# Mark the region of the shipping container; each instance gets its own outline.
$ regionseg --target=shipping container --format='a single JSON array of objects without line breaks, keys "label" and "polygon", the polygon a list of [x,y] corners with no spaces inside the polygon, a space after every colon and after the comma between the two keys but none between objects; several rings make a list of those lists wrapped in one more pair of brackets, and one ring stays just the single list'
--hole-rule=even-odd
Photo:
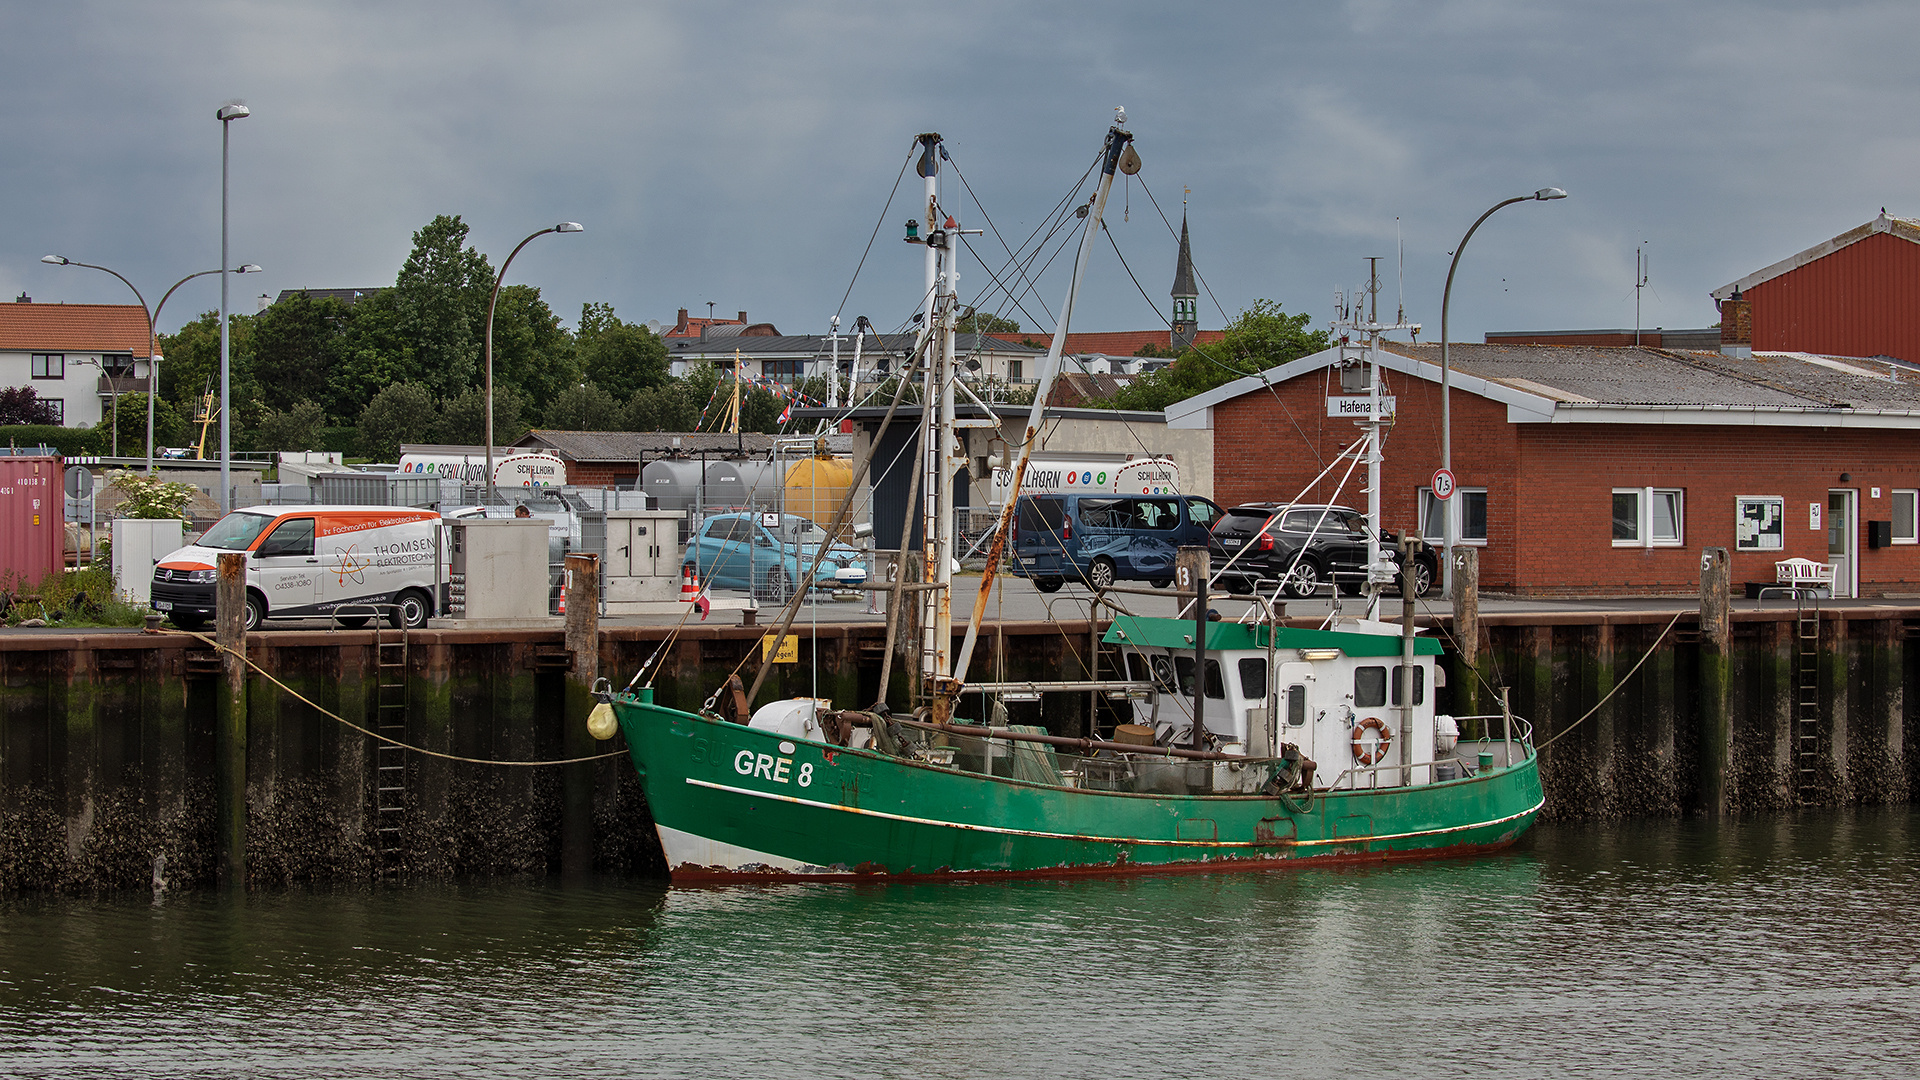
[{"label": "shipping container", "polygon": [[0,456],[0,590],[18,593],[31,590],[45,576],[64,567],[63,460],[58,456]]}]

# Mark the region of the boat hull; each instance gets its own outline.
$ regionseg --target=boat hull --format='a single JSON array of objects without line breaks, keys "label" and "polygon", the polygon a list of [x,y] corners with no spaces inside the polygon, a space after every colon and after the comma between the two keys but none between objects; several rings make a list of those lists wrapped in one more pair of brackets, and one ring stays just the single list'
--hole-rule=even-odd
[{"label": "boat hull", "polygon": [[1260,868],[1295,860],[1360,861],[1447,856],[1507,846],[1531,825],[1543,801],[1534,757],[1472,778],[1416,787],[1318,793],[1307,807],[1260,795],[1150,795],[1065,788],[973,773],[769,733],[623,696],[613,704],[658,829],[670,872],[676,880],[875,877],[1040,876]]}]

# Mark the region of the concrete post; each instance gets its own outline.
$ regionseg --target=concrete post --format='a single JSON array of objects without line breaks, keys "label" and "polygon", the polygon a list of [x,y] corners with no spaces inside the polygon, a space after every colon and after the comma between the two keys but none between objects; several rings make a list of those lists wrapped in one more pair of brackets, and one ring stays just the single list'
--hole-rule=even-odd
[{"label": "concrete post", "polygon": [[1453,601],[1453,631],[1457,653],[1451,674],[1454,681],[1453,708],[1463,715],[1481,715],[1478,670],[1479,654],[1478,565],[1477,548],[1455,547],[1451,556],[1454,586]]},{"label": "concrete post", "polygon": [[248,722],[245,615],[246,607],[246,556],[243,552],[219,554],[216,590],[216,639],[219,644],[223,686],[215,729],[216,819],[216,877],[222,887],[239,890],[246,888],[247,758]]},{"label": "concrete post", "polygon": [[[599,593],[599,562],[597,554],[569,554],[564,561],[567,570],[565,644],[573,662],[567,677],[563,746],[566,758],[581,757],[595,753],[597,745],[585,728],[593,703],[590,690],[598,677],[599,659],[598,611]],[[593,816],[594,771],[591,762],[563,765],[562,877],[579,879],[591,874],[594,853]]]},{"label": "concrete post", "polygon": [[1702,807],[1710,813],[1723,814],[1729,810],[1728,772],[1731,755],[1731,677],[1730,564],[1726,548],[1711,547],[1702,550],[1700,586],[1700,636],[1699,692],[1700,726],[1699,776]]}]

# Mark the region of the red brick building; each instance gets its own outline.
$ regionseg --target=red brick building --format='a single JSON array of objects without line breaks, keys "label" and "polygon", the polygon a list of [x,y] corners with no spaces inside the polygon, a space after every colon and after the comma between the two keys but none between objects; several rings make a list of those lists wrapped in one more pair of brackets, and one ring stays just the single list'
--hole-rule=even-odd
[{"label": "red brick building", "polygon": [[[1536,597],[1696,593],[1701,547],[1728,548],[1736,582],[1773,580],[1775,561],[1797,556],[1835,565],[1838,594],[1920,596],[1920,367],[1895,362],[1777,353],[1739,356],[1657,349],[1463,344],[1451,348],[1455,535],[1479,549],[1482,589]],[[1350,419],[1331,417],[1328,399],[1341,396],[1337,350],[1327,350],[1179,403],[1166,410],[1169,426],[1213,429],[1215,497],[1220,503],[1299,499],[1365,506],[1365,465],[1336,492],[1342,468],[1313,488],[1308,483],[1362,433]],[[1441,460],[1439,347],[1389,344],[1381,355],[1382,377],[1398,408],[1385,445],[1383,512],[1388,528],[1412,526],[1433,539],[1441,534],[1440,509],[1425,492]]]},{"label": "red brick building", "polygon": [[1920,363],[1920,221],[1889,217],[1884,211],[1872,221],[1711,292],[1722,311],[1723,341],[1761,351],[1794,351],[1862,357],[1885,356]]}]

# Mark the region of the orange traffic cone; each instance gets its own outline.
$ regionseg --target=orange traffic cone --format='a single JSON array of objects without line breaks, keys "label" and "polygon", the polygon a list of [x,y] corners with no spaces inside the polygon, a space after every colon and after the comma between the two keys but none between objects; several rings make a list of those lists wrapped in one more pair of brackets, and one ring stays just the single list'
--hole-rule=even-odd
[{"label": "orange traffic cone", "polygon": [[694,565],[686,563],[683,567],[683,575],[682,586],[680,591],[681,599],[686,602],[695,602],[701,593]]}]

